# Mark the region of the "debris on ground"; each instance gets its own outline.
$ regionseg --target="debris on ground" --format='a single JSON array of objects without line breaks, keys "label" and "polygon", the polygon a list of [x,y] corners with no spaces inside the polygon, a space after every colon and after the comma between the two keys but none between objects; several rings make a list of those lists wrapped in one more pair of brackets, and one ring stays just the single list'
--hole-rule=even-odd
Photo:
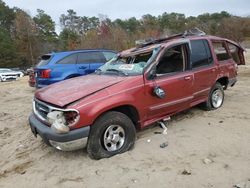
[{"label": "debris on ground", "polygon": [[220,122],[219,120],[219,123],[223,123],[222,119]]},{"label": "debris on ground", "polygon": [[214,162],[212,159],[206,158],[202,160],[204,164],[210,164]]},{"label": "debris on ground", "polygon": [[154,134],[162,134],[162,132],[156,131],[155,130]]},{"label": "debris on ground", "polygon": [[167,122],[165,121],[166,122],[160,121],[158,122],[163,130],[162,134],[167,135],[167,124],[166,126]]},{"label": "debris on ground", "polygon": [[138,183],[136,182],[139,180],[135,179],[130,180],[134,183]]},{"label": "debris on ground", "polygon": [[250,188],[250,180],[249,178],[246,182],[242,182],[237,184],[232,187],[236,188]]},{"label": "debris on ground", "polygon": [[191,175],[191,170],[188,170],[184,169],[181,174],[184,175]]},{"label": "debris on ground", "polygon": [[168,142],[163,142],[165,143],[160,144],[160,148],[164,148],[168,146]]}]

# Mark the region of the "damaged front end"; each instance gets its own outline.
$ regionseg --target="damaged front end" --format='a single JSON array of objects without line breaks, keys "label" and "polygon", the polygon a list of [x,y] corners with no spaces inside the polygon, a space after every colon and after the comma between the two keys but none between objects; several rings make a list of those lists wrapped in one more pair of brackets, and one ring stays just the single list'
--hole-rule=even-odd
[{"label": "damaged front end", "polygon": [[77,110],[73,109],[63,109],[54,107],[47,104],[36,99],[34,99],[33,102],[33,111],[36,116],[51,127],[56,133],[61,134],[67,133],[70,131],[70,127],[74,126],[79,120],[80,118],[79,113]]},{"label": "damaged front end", "polygon": [[45,143],[54,147],[57,149],[65,151],[70,151],[80,149],[85,147],[87,143],[89,131],[89,126],[74,130],[73,131],[72,127],[77,124],[80,118],[79,112],[74,109],[63,109],[55,107],[41,101],[34,99],[33,102],[33,114],[30,115],[29,120],[31,129],[35,136],[37,135],[41,136]]}]

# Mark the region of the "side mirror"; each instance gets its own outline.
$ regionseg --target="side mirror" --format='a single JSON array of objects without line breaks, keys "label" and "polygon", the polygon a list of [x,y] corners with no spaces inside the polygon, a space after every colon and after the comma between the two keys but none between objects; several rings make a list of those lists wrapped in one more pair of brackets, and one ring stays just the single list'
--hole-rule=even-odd
[{"label": "side mirror", "polygon": [[150,80],[152,80],[156,78],[156,67],[154,67],[149,71],[148,78]]},{"label": "side mirror", "polygon": [[158,86],[154,88],[153,92],[155,95],[156,96],[161,99],[165,98],[166,94],[165,91],[160,87]]}]

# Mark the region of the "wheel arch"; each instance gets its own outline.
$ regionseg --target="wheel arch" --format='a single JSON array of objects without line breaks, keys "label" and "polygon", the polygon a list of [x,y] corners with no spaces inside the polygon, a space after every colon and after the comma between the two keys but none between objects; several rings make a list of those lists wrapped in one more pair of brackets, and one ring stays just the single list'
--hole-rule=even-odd
[{"label": "wheel arch", "polygon": [[94,121],[95,121],[100,117],[106,113],[112,111],[120,112],[128,116],[132,121],[135,126],[136,129],[139,129],[140,128],[140,124],[139,119],[140,121],[140,116],[138,111],[136,107],[130,104],[126,104],[118,106],[111,108],[107,109],[103,112],[98,115],[95,119]]},{"label": "wheel arch", "polygon": [[80,76],[82,75],[74,73],[72,74],[71,74],[67,76],[66,76],[64,80],[65,80],[76,77]]},{"label": "wheel arch", "polygon": [[216,82],[220,83],[223,87],[224,90],[226,90],[228,86],[229,82],[229,78],[226,76],[222,76],[224,77],[220,77],[219,80],[218,78]]}]

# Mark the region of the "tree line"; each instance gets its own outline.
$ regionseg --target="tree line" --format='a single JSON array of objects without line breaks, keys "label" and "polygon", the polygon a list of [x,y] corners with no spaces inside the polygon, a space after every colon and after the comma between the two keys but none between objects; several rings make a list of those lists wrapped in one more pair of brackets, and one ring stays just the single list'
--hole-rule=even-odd
[{"label": "tree line", "polygon": [[105,15],[99,15],[96,17],[79,16],[74,10],[69,10],[60,16],[60,33],[56,33],[56,25],[52,18],[42,10],[38,9],[37,14],[33,17],[23,10],[16,7],[10,8],[1,0],[0,1],[0,67],[17,67],[26,68],[35,65],[40,55],[47,53],[65,50],[81,49],[88,48],[105,48],[120,51],[131,47],[135,45],[135,41],[141,39],[157,38],[181,32],[188,29],[196,27],[204,31],[208,34],[225,37],[240,42],[244,41],[250,37],[250,17],[244,17],[234,16],[225,11],[211,14],[207,13],[196,16],[191,16],[187,17],[183,14],[177,13],[164,13],[158,16],[153,16],[149,14],[143,16],[139,19],[132,17],[128,19],[117,19],[112,21]]}]

